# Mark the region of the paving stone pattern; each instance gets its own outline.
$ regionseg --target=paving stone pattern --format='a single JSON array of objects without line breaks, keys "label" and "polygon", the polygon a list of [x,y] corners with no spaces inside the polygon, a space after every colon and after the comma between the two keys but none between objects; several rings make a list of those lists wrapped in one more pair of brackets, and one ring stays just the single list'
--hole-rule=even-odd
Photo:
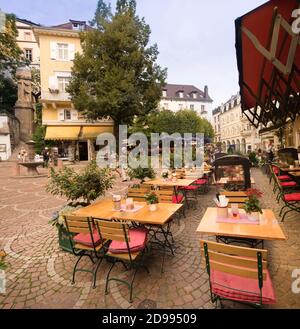
[{"label": "paving stone pattern", "polygon": [[[105,260],[98,271],[96,290],[91,288],[92,276],[88,273],[76,273],[76,284],[71,286],[71,276],[76,257],[59,249],[56,228],[48,224],[51,214],[65,204],[67,200],[47,194],[45,188],[48,178],[27,178],[17,179],[11,177],[11,163],[0,163],[0,249],[4,249],[7,254],[6,260],[9,266],[6,272],[6,294],[0,294],[0,308],[8,309],[13,308],[135,308],[212,308],[216,307],[210,302],[209,286],[207,275],[200,265],[199,238],[195,231],[206,208],[213,205],[212,198],[216,191],[213,186],[207,194],[199,196],[196,209],[188,209],[186,217],[174,222],[171,226],[175,241],[175,256],[167,255],[164,274],[160,274],[161,255],[157,250],[146,256],[146,264],[150,271],[148,275],[143,269],[138,272],[134,287],[134,300],[131,305],[128,301],[128,289],[124,285],[112,282],[109,295],[104,294],[105,277],[110,265]],[[269,307],[282,308],[300,308],[300,294],[293,294],[291,290],[293,269],[300,268],[300,219],[298,213],[290,213],[281,226],[288,239],[286,242],[267,242],[266,247],[269,251],[270,270],[277,296],[277,304]],[[254,169],[253,174],[259,188],[264,192],[263,201],[265,207],[273,208],[277,216],[281,206],[276,203],[267,179],[259,169]],[[114,191],[124,194],[129,183],[118,180],[110,194]],[[120,278],[129,278],[131,273],[126,272],[122,264],[114,269],[114,274]],[[227,301],[225,308],[244,307]],[[40,169],[45,174],[48,169]],[[87,259],[86,265],[90,266]]]}]

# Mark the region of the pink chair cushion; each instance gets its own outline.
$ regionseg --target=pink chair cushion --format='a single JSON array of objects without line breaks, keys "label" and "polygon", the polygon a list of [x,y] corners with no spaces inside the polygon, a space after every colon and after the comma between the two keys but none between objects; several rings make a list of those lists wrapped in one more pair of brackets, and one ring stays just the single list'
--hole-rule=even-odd
[{"label": "pink chair cushion", "polygon": [[[211,270],[211,278],[212,290],[216,295],[233,300],[256,303],[260,303],[260,291],[258,285],[258,279],[251,279],[238,276],[214,270]],[[266,280],[263,281],[262,296],[262,300],[263,304],[274,304],[276,301],[275,295],[271,279],[268,271],[266,269]]]},{"label": "pink chair cushion", "polygon": [[282,180],[291,180],[291,177],[287,175],[281,175],[277,177],[279,178],[277,179]]},{"label": "pink chair cushion", "polygon": [[207,180],[205,179],[199,179],[194,182],[198,185],[203,185],[207,184]]},{"label": "pink chair cushion", "polygon": [[295,186],[298,184],[294,181],[289,181],[291,182],[281,182],[280,185],[284,187],[291,186]]},{"label": "pink chair cushion", "polygon": [[193,185],[190,186],[182,187],[180,187],[184,190],[194,190],[198,189],[198,187]]},{"label": "pink chair cushion", "polygon": [[172,203],[178,204],[176,203],[181,203],[181,202],[183,199],[183,195],[182,194],[178,194],[176,199],[176,195],[173,195],[172,199]]},{"label": "pink chair cushion", "polygon": [[287,201],[300,201],[300,193],[292,193],[290,194],[285,194],[284,196],[284,200]]},{"label": "pink chair cushion", "polygon": [[[130,229],[129,230],[129,238],[128,236],[129,242],[129,247],[131,252],[133,252],[140,251],[144,249],[147,241],[148,230],[144,228],[132,228]],[[128,253],[128,250],[126,242],[113,240],[110,244],[109,248],[109,252],[114,253]]]},{"label": "pink chair cushion", "polygon": [[273,167],[273,171],[275,174],[276,175],[280,174],[279,173],[279,169],[277,167],[273,166],[272,169]]},{"label": "pink chair cushion", "polygon": [[80,233],[73,237],[73,240],[76,242],[89,247],[97,246],[101,243],[101,239],[98,233],[97,229],[94,229],[93,234],[94,245],[89,233]]}]

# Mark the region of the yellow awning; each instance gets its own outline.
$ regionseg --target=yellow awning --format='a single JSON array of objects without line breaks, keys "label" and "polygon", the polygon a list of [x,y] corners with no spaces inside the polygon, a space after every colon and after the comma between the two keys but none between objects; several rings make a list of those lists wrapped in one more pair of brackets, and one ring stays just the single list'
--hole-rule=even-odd
[{"label": "yellow awning", "polygon": [[97,138],[98,135],[102,133],[108,133],[106,132],[113,133],[113,127],[111,126],[83,126],[82,128],[82,132],[80,138],[86,139],[93,138]]},{"label": "yellow awning", "polygon": [[48,126],[46,129],[46,133],[45,140],[78,140],[78,138],[80,131],[81,126]]}]

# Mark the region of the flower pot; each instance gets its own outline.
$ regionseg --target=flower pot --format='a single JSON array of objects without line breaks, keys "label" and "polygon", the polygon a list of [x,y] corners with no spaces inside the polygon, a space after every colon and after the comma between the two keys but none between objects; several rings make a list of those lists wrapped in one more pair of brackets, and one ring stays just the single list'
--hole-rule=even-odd
[{"label": "flower pot", "polygon": [[155,204],[150,204],[149,206],[149,210],[152,211],[156,211],[157,209],[157,205]]},{"label": "flower pot", "polygon": [[252,213],[248,213],[248,219],[251,221],[258,222],[260,217],[259,218],[260,213],[258,212],[250,212]]}]

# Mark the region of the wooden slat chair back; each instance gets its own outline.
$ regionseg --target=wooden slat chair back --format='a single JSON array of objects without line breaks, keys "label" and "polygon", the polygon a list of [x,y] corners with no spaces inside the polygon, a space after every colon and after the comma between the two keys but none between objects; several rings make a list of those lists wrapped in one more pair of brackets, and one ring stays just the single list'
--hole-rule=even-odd
[{"label": "wooden slat chair back", "polygon": [[185,169],[178,169],[175,171],[177,178],[181,179],[185,179]]},{"label": "wooden slat chair back", "polygon": [[120,222],[101,220],[95,219],[95,223],[99,230],[100,235],[103,239],[119,241],[124,242],[128,241],[129,243],[129,237],[128,230],[129,232],[128,224]]},{"label": "wooden slat chair back", "polygon": [[229,200],[229,205],[233,203],[234,203],[238,204],[239,208],[243,208],[244,207],[244,203],[248,200],[248,197],[244,191],[222,191],[221,190],[220,195],[225,195]]},{"label": "wooden slat chair back", "polygon": [[[267,250],[261,249],[248,248],[237,246],[228,245],[210,241],[200,240],[201,255],[205,261],[207,273],[210,276],[212,270],[230,274],[241,277],[258,280],[258,286],[260,290],[260,299],[262,302],[262,294],[261,290],[263,286],[263,283],[266,279],[267,259]],[[244,290],[248,290],[246,286]]]},{"label": "wooden slat chair back", "polygon": [[173,196],[174,192],[173,189],[162,189],[160,190],[156,190],[155,192],[158,198],[160,204],[161,203],[172,203]]},{"label": "wooden slat chair back", "polygon": [[145,194],[149,193],[151,189],[151,188],[149,185],[148,187],[144,186],[143,187],[137,188],[129,188],[127,193],[127,197],[129,198],[133,198],[134,202],[135,201],[145,202]]}]

